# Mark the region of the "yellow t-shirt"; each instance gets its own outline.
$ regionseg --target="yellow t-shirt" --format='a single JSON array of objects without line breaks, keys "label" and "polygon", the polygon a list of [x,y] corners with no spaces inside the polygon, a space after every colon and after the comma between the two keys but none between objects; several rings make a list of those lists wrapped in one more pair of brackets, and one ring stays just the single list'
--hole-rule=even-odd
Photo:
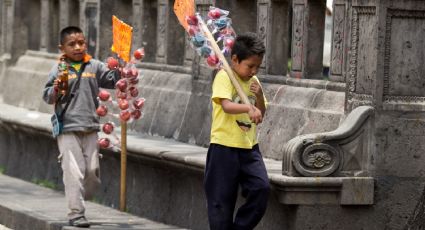
[{"label": "yellow t-shirt", "polygon": [[[212,116],[211,135],[210,142],[213,143],[231,147],[250,149],[256,144],[258,143],[256,136],[256,124],[252,123],[247,113],[237,114],[229,114],[224,112],[219,99],[228,99],[233,102],[239,103],[243,103],[238,95],[236,90],[227,74],[224,70],[220,70],[215,77],[212,88],[212,105],[213,109]],[[249,91],[250,84],[255,80],[259,82],[257,77],[253,76],[250,80],[246,81],[241,80],[235,72],[235,75],[242,89],[248,97],[250,102],[255,105],[256,95]],[[264,98],[264,102],[267,103],[266,98]]]}]

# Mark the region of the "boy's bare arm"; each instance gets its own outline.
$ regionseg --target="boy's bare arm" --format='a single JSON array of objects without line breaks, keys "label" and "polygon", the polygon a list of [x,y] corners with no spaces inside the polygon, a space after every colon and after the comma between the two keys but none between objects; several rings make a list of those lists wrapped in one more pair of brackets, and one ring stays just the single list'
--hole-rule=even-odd
[{"label": "boy's bare arm", "polygon": [[249,117],[250,117],[251,121],[257,124],[262,122],[262,114],[260,110],[256,107],[253,105],[241,104],[235,103],[231,101],[228,99],[221,99],[220,102],[225,113],[234,114],[248,113]]}]

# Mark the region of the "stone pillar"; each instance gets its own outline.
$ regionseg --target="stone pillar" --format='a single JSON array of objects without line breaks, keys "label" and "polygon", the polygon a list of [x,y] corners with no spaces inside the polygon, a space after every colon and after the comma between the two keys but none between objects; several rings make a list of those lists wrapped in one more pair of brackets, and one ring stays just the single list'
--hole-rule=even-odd
[{"label": "stone pillar", "polygon": [[279,75],[287,75],[287,65],[288,59],[287,55],[288,51],[288,38],[289,31],[288,27],[289,23],[289,1],[285,0],[258,0],[257,5],[258,11],[257,18],[257,33],[263,38],[266,49],[266,53],[261,68],[266,74]]},{"label": "stone pillar", "polygon": [[78,0],[80,1],[72,0],[60,0],[59,5],[59,12],[60,10],[59,19],[59,28],[62,29],[68,26],[80,26],[80,15],[82,15],[81,10],[81,2],[84,3],[84,0]]},{"label": "stone pillar", "polygon": [[333,19],[332,27],[331,49],[330,66],[330,80],[340,82],[344,82],[346,75],[345,68],[347,64],[348,46],[347,44],[348,40],[347,38],[349,33],[348,29],[348,25],[349,11],[350,1],[342,0],[333,0],[333,6],[332,21]]},{"label": "stone pillar", "polygon": [[195,55],[195,51],[190,45],[190,39],[188,33],[185,32],[185,42],[184,59],[184,66],[190,66],[190,67],[192,66],[196,53]]},{"label": "stone pillar", "polygon": [[158,0],[158,4],[157,27],[157,43],[156,62],[159,63],[166,63],[167,55],[167,43],[168,18],[169,14],[168,16],[169,7],[168,0]]},{"label": "stone pillar", "polygon": [[[59,12],[60,10],[59,16],[59,28],[62,29],[70,25],[70,0],[60,0],[59,7]],[[72,13],[74,13],[73,11]]]},{"label": "stone pillar", "polygon": [[40,40],[40,50],[47,52],[58,52],[59,37],[58,32],[59,34],[59,8],[58,1],[54,0],[41,0],[41,17]]},{"label": "stone pillar", "polygon": [[[12,49],[13,37],[13,32],[11,32],[15,30],[13,28],[14,20],[14,5],[15,1],[13,0],[3,0],[3,5],[1,17],[2,17],[2,30],[1,45],[0,43],[1,49],[1,53],[10,55],[12,52],[11,47]],[[6,31],[10,31],[7,34]]]},{"label": "stone pillar", "polygon": [[137,0],[133,0],[133,23],[134,21],[133,29],[133,46],[135,49],[140,47],[144,47],[145,51],[145,57],[143,62],[155,62],[156,58],[157,42],[157,35],[158,11],[157,7],[158,7],[157,1]]},{"label": "stone pillar", "polygon": [[290,76],[296,78],[322,79],[323,63],[322,64],[323,56],[324,28],[325,18],[325,10],[326,8],[325,1],[309,0],[293,0],[292,40],[292,49],[291,53],[292,59],[292,67]]},{"label": "stone pillar", "polygon": [[147,23],[142,20],[144,17],[144,0],[133,0],[132,4],[133,12],[133,19],[132,23],[133,31],[132,45],[133,49],[136,49],[143,46],[142,41],[143,43],[143,38],[142,34],[143,28],[143,23]]},{"label": "stone pillar", "polygon": [[185,55],[181,55],[185,53],[185,32],[179,23],[174,13],[173,8],[174,1],[170,0],[158,0],[157,42],[157,51],[156,62],[160,63],[164,63],[174,65],[183,65],[184,63]]},{"label": "stone pillar", "polygon": [[48,34],[49,34],[50,23],[49,17],[50,13],[49,0],[41,0],[41,18],[40,37],[41,35],[40,42],[40,51],[48,52],[48,45],[50,41],[49,38]]},{"label": "stone pillar", "polygon": [[85,33],[86,29],[86,18],[85,16],[86,0],[79,0],[79,16],[80,14],[79,22],[79,26]]},{"label": "stone pillar", "polygon": [[84,33],[86,38],[87,46],[88,53],[94,56],[94,57],[98,57],[99,53],[99,48],[98,44],[99,38],[98,39],[99,29],[99,4],[98,0],[80,0],[80,26]]}]

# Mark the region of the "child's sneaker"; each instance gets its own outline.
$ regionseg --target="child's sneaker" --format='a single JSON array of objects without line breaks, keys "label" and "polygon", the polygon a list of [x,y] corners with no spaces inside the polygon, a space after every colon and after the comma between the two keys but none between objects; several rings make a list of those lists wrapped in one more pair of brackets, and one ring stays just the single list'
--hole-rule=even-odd
[{"label": "child's sneaker", "polygon": [[70,226],[81,227],[86,228],[90,227],[90,224],[85,217],[86,216],[80,216],[82,217],[78,217],[70,220],[69,221]]}]

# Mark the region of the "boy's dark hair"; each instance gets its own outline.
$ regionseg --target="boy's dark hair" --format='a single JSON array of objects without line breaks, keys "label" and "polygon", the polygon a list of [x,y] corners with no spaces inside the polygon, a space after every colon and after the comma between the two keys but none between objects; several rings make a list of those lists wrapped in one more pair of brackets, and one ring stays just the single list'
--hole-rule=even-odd
[{"label": "boy's dark hair", "polygon": [[62,46],[65,40],[65,37],[71,34],[78,33],[83,33],[81,29],[79,27],[75,26],[70,26],[63,28],[60,32],[60,43]]},{"label": "boy's dark hair", "polygon": [[263,56],[265,52],[265,47],[263,41],[254,33],[250,32],[239,35],[238,35],[235,40],[231,53],[232,57],[234,54],[237,57],[239,62],[250,57],[254,55]]}]

